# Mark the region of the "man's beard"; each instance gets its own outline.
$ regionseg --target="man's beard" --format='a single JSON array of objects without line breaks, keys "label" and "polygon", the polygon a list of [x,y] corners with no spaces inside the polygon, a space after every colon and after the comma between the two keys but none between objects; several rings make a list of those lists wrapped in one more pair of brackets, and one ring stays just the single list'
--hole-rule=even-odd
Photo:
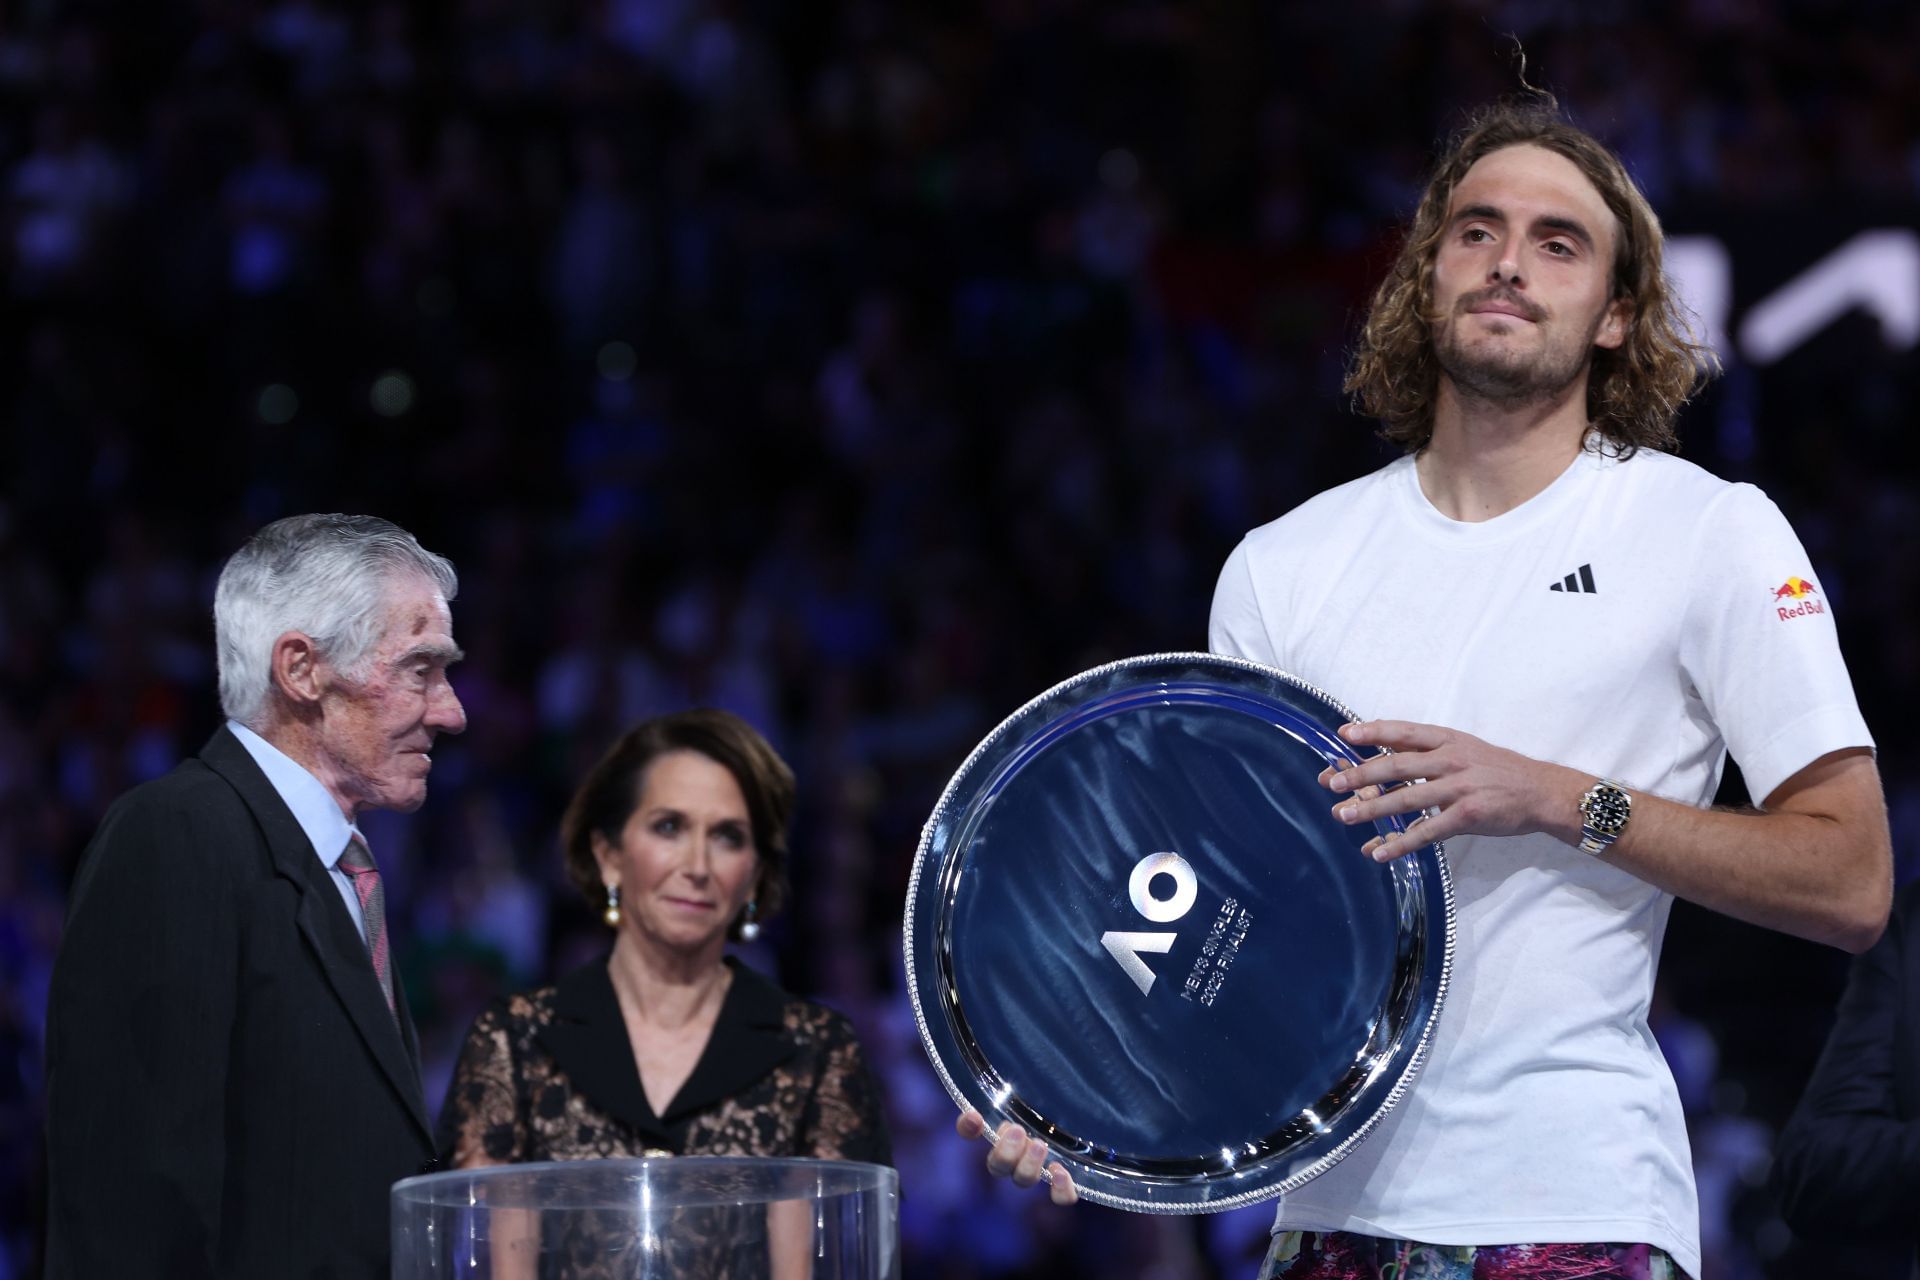
[{"label": "man's beard", "polygon": [[[1453,319],[1435,334],[1435,359],[1462,396],[1506,411],[1557,399],[1585,372],[1603,315],[1596,318],[1584,341],[1559,351],[1551,343],[1536,353],[1526,354],[1497,349],[1489,342],[1474,350],[1460,338],[1459,326],[1471,307],[1498,297],[1528,307],[1535,324],[1545,320],[1544,310],[1510,292],[1496,288],[1462,296]],[[1527,323],[1515,318],[1513,324]]]}]

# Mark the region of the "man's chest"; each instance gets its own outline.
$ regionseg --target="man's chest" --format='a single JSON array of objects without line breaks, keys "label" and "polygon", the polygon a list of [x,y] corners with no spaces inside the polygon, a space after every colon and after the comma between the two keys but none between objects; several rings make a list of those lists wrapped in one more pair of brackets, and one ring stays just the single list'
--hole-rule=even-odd
[{"label": "man's chest", "polygon": [[1286,628],[1276,650],[1298,665],[1294,673],[1316,684],[1364,718],[1393,718],[1445,724],[1525,752],[1551,757],[1653,702],[1667,715],[1690,694],[1678,647],[1686,595],[1677,565],[1655,570],[1618,551],[1562,539],[1468,554],[1435,547],[1400,553],[1362,590],[1352,580],[1306,577],[1296,583]]}]

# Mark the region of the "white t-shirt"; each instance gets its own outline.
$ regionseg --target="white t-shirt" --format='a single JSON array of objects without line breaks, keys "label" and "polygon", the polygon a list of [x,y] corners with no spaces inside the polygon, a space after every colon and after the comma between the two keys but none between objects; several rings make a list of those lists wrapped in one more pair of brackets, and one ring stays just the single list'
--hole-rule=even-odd
[{"label": "white t-shirt", "polygon": [[[1275,665],[1323,689],[1361,716],[1433,723],[1693,806],[1710,804],[1729,750],[1760,799],[1821,754],[1871,743],[1838,650],[1832,615],[1801,545],[1776,507],[1754,486],[1730,484],[1670,455],[1642,451],[1626,462],[1588,450],[1542,493],[1501,517],[1470,524],[1443,517],[1422,494],[1411,456],[1319,496],[1247,536],[1225,563],[1213,602],[1211,648]],[[1680,1100],[1646,1018],[1671,896],[1547,835],[1454,838],[1447,846],[1459,911],[1455,970],[1421,1078],[1385,1121],[1338,1165],[1281,1202],[1275,1229],[1347,1230],[1441,1244],[1616,1241],[1654,1244],[1699,1275],[1698,1209]]]}]

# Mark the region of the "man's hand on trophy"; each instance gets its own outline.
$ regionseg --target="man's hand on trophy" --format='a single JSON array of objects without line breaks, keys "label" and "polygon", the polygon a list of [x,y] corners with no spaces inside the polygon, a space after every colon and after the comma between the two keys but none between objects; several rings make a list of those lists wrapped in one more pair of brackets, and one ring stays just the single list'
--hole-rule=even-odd
[{"label": "man's hand on trophy", "polygon": [[1566,839],[1566,832],[1554,830],[1542,813],[1577,814],[1582,775],[1571,769],[1535,760],[1448,727],[1410,722],[1385,720],[1347,723],[1337,731],[1348,745],[1386,749],[1342,770],[1326,769],[1320,776],[1321,783],[1341,797],[1331,809],[1337,821],[1359,826],[1394,815],[1411,819],[1404,830],[1395,834],[1373,836],[1361,851],[1380,863],[1460,834],[1505,836],[1544,830]]},{"label": "man's hand on trophy", "polygon": [[[1071,1205],[1077,1201],[1078,1193],[1065,1166],[1057,1161],[1048,1166],[1045,1162],[1049,1150],[1043,1141],[1029,1136],[1016,1122],[1008,1121],[1001,1128],[997,1136],[991,1137],[993,1148],[987,1159],[988,1171],[996,1177],[1010,1177],[1016,1186],[1027,1188],[1044,1179],[1049,1184],[1051,1201],[1057,1205]],[[978,1139],[988,1135],[985,1119],[976,1111],[968,1108],[956,1120],[956,1130],[963,1138]]]}]

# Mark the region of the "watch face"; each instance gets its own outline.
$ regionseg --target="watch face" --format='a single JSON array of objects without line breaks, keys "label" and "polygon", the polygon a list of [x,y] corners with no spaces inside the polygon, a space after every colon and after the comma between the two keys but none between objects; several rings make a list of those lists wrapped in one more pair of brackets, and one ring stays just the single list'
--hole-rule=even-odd
[{"label": "watch face", "polygon": [[1582,809],[1589,825],[1604,834],[1618,834],[1630,816],[1630,796],[1612,784],[1601,784],[1592,789],[1583,800]]},{"label": "watch face", "polygon": [[1443,852],[1431,845],[1382,867],[1358,852],[1365,841],[1399,822],[1352,829],[1331,818],[1334,796],[1317,782],[1322,768],[1355,759],[1334,731],[1353,716],[1326,696],[1278,670],[1213,654],[1161,654],[1125,660],[1081,674],[1033,700],[987,737],[955,775],[925,829],[910,884],[904,943],[909,984],[922,1037],[948,1091],[995,1126],[1012,1118],[1042,1137],[1092,1201],[1151,1212],[1202,1212],[1266,1198],[1300,1186],[1343,1157],[1408,1088],[1442,1005],[1454,938],[1452,891]]}]

